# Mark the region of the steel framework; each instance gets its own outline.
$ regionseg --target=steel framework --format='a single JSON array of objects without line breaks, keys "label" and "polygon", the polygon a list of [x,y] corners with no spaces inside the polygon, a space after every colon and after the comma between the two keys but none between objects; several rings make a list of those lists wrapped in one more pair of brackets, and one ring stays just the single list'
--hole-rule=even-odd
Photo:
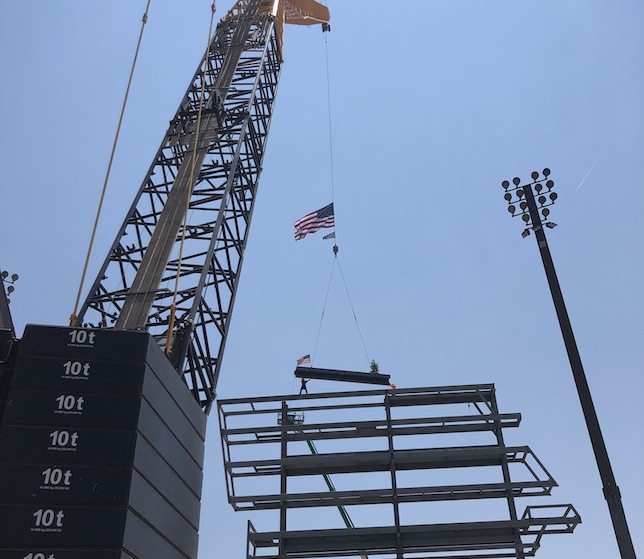
[{"label": "steel framework", "polygon": [[[299,0],[240,0],[221,21],[159,148],[153,162],[79,313],[78,324],[94,327],[149,331],[166,350],[171,360],[204,410],[208,412],[213,401],[255,200],[282,62],[281,44],[283,23],[320,23],[315,11],[308,18],[306,9],[298,8]],[[177,277],[176,321],[170,320]],[[165,348],[169,327],[173,346]],[[316,3],[307,0],[307,7],[316,9]],[[181,226],[188,207],[186,227]]]},{"label": "steel framework", "polygon": [[[528,446],[505,446],[501,430],[520,425],[519,413],[499,413],[493,384],[377,390],[218,400],[218,407],[229,501],[235,510],[278,510],[280,530],[261,533],[249,523],[248,556],[274,559],[381,555],[388,558],[425,557],[434,559],[532,557],[540,546],[544,533],[571,533],[581,519],[572,505],[529,505],[519,518],[515,504],[516,498],[548,496],[557,484]],[[297,510],[296,522],[308,510],[323,507],[352,507],[353,511],[378,508],[377,526],[294,530],[287,527],[287,512]],[[447,523],[432,522],[442,518],[437,508],[448,502],[494,500],[506,501],[507,517],[493,520]],[[332,475],[342,478],[342,488],[314,490],[313,477]],[[418,517],[416,506],[424,502],[426,524],[416,524],[403,521]],[[313,441],[320,451],[308,454],[305,445]],[[457,446],[444,446],[441,435],[449,434],[449,444],[463,443]],[[435,483],[449,469],[448,483]],[[458,519],[472,515],[465,507]],[[365,479],[370,477],[372,486],[365,486]]]}]

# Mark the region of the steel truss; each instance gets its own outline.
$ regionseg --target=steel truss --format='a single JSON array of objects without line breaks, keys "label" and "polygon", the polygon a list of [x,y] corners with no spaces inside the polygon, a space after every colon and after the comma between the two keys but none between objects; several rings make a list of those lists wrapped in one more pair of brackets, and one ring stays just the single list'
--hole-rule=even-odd
[{"label": "steel truss", "polygon": [[[96,327],[148,330],[164,348],[177,273],[180,266],[180,275],[170,358],[206,412],[215,398],[215,389],[240,273],[264,155],[282,60],[274,12],[262,6],[260,0],[245,0],[238,3],[219,24],[210,45],[170,125],[156,156],[79,314],[78,324]],[[179,262],[183,216],[188,202],[189,209],[181,266]],[[204,94],[199,131],[197,125],[203,80]]]},{"label": "steel truss", "polygon": [[[249,522],[248,556],[270,559],[365,556],[445,559],[518,557],[532,557],[540,546],[543,534],[572,532],[581,519],[572,505],[529,505],[519,518],[514,499],[549,496],[556,482],[528,446],[505,446],[501,430],[520,425],[520,414],[499,414],[493,384],[475,385],[294,395],[244,399],[218,400],[218,408],[229,502],[237,510],[277,510],[280,516],[280,530],[259,533]],[[287,512],[322,507],[370,507],[384,505],[393,513],[388,524],[379,508],[378,526],[296,530],[287,530]],[[422,502],[429,512],[447,501],[504,500],[508,511],[506,518],[453,523],[402,523],[401,514]],[[345,479],[345,487],[338,490],[315,490],[310,476],[336,475]],[[447,470],[463,483],[426,483]],[[379,473],[379,487],[348,489]],[[466,444],[442,447],[440,434],[450,434],[450,443],[466,440]],[[315,443],[320,451],[316,454],[306,453],[306,443]],[[483,474],[495,480],[479,483],[469,477]]]}]

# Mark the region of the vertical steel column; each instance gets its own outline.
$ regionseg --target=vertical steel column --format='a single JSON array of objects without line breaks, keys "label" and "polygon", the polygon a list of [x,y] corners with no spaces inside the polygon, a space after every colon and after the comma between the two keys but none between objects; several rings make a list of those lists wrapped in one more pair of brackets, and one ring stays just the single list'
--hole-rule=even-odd
[{"label": "vertical steel column", "polygon": [[279,551],[279,559],[287,559],[287,555],[284,540],[284,534],[287,529],[287,514],[286,501],[285,497],[287,492],[287,473],[285,469],[284,462],[288,455],[287,441],[289,424],[288,415],[288,407],[286,402],[282,400],[281,421],[281,457],[282,463],[280,467],[280,492],[281,496],[280,509],[280,528]]},{"label": "vertical steel column", "polygon": [[397,559],[403,559],[403,549],[401,532],[400,527],[400,517],[398,495],[397,489],[396,470],[392,428],[391,406],[390,403],[391,395],[387,392],[385,395],[385,406],[387,425],[387,431],[388,447],[390,458],[390,469],[392,489],[392,501],[394,513],[394,518],[396,534],[396,547]]},{"label": "vertical steel column", "polygon": [[[516,504],[512,490],[512,484],[508,464],[507,453],[503,452],[501,459],[501,465],[507,502],[510,516],[513,524],[516,524],[517,520]],[[501,426],[498,418],[499,412],[494,388],[491,395],[490,406],[493,413],[496,417],[493,421],[494,427],[493,431],[500,449],[505,449],[504,439]],[[516,559],[525,559],[523,543],[519,532],[516,529],[514,534],[515,542]]]},{"label": "vertical steel column", "polygon": [[532,224],[544,267],[571,368],[603,486],[603,492],[607,502],[620,553],[622,559],[636,559],[635,552],[622,503],[620,492],[615,479],[586,377],[556,272],[531,186],[527,185],[522,187],[525,195]]}]

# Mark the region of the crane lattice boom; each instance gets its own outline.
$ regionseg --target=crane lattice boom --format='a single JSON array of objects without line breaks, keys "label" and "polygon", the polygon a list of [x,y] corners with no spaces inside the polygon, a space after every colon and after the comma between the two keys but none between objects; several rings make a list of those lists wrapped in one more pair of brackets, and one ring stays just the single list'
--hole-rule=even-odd
[{"label": "crane lattice boom", "polygon": [[[213,401],[256,196],[282,62],[282,31],[284,23],[306,24],[329,23],[328,9],[312,0],[240,0],[218,24],[209,47],[169,127],[160,147],[80,312],[78,323],[107,328],[149,331],[164,348],[170,323],[172,347],[166,349],[175,367],[181,373],[196,399],[207,412]],[[175,321],[170,320],[176,276],[179,276]],[[185,233],[182,226],[187,205],[189,209]],[[184,241],[181,258],[179,248],[183,236]]]}]

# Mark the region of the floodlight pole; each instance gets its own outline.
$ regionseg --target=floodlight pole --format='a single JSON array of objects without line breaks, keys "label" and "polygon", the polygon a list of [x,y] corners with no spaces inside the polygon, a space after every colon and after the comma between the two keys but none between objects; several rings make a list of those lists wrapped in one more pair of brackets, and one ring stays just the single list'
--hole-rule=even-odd
[{"label": "floodlight pole", "polygon": [[[580,401],[603,486],[603,491],[609,510],[620,554],[622,559],[636,559],[635,552],[627,522],[619,488],[616,482],[584,370],[563,296],[547,241],[543,224],[536,203],[531,184],[520,186],[523,191],[532,226],[539,249],[552,297]],[[538,174],[533,172],[533,179],[537,179]],[[550,174],[546,169],[545,177]]]}]

